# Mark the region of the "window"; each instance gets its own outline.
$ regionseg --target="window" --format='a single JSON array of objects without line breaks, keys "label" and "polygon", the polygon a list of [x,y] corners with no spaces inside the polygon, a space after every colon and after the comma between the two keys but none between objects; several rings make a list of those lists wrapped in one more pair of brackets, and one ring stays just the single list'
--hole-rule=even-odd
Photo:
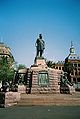
[{"label": "window", "polygon": [[64,70],[64,67],[62,67],[62,70]]},{"label": "window", "polygon": [[80,78],[77,78],[77,82],[80,82]]},{"label": "window", "polygon": [[49,83],[49,77],[47,72],[43,71],[44,72],[39,72],[38,77],[38,82],[39,86],[43,86],[44,87],[48,85]]},{"label": "window", "polygon": [[80,64],[78,64],[78,67],[80,67]]},{"label": "window", "polygon": [[59,70],[61,70],[61,67],[59,67]]},{"label": "window", "polygon": [[72,70],[71,75],[73,75],[73,71]]},{"label": "window", "polygon": [[74,64],[75,67],[77,67],[77,64]]},{"label": "window", "polygon": [[73,78],[73,82],[76,83],[76,78]]},{"label": "window", "polygon": [[55,68],[58,69],[58,67]]}]

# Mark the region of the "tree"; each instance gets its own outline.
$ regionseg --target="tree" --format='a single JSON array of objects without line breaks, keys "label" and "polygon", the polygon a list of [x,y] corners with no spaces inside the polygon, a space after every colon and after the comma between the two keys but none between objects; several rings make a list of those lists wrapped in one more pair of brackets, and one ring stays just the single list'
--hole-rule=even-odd
[{"label": "tree", "polygon": [[19,64],[18,66],[18,70],[26,68],[27,67],[23,64]]},{"label": "tree", "polygon": [[69,81],[71,82],[71,78],[70,74],[72,73],[75,68],[73,65],[73,63],[69,62],[65,62],[64,67],[64,72],[67,72],[67,76]]},{"label": "tree", "polygon": [[2,57],[0,60],[0,80],[5,81],[9,81],[13,80],[14,74],[14,69],[12,68],[10,63],[8,61],[7,63],[7,58],[6,57]]},{"label": "tree", "polygon": [[64,71],[65,71],[69,73],[74,69],[72,68],[74,68],[72,63],[68,62],[64,64]]},{"label": "tree", "polygon": [[55,64],[53,61],[47,61],[46,63],[48,67],[53,68],[54,68]]}]

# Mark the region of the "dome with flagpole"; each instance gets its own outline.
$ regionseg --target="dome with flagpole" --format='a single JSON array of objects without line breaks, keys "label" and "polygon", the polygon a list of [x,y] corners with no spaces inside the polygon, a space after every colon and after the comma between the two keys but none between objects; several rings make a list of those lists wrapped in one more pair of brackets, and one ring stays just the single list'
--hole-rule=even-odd
[{"label": "dome with flagpole", "polygon": [[67,58],[65,59],[72,60],[80,60],[80,56],[75,53],[75,49],[72,41],[71,42],[70,52]]}]

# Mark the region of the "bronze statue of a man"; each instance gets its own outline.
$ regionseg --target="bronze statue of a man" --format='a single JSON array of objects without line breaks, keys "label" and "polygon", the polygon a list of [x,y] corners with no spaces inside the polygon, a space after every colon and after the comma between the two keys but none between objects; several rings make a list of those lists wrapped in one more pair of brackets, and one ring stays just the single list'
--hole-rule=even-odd
[{"label": "bronze statue of a man", "polygon": [[45,48],[45,43],[42,38],[42,36],[43,35],[39,34],[39,37],[36,42],[36,46],[37,52],[36,57],[42,57],[43,52]]}]

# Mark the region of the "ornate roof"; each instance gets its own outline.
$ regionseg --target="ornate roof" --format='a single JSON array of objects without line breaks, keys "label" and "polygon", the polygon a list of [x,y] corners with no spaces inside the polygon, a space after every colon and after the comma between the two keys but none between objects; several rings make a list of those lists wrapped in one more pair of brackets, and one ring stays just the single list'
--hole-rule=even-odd
[{"label": "ornate roof", "polygon": [[75,49],[72,42],[71,41],[70,53],[66,59],[71,60],[80,60],[80,56],[75,53]]},{"label": "ornate roof", "polygon": [[1,42],[0,43],[0,47],[4,47],[9,48],[5,43]]},{"label": "ornate roof", "polygon": [[9,47],[4,43],[2,42],[0,42],[0,49],[2,49],[2,51],[0,51],[0,56],[4,56],[2,55],[7,56],[8,56],[14,60],[14,58]]},{"label": "ornate roof", "polygon": [[69,54],[68,59],[73,60],[80,60],[80,56],[76,54]]}]

